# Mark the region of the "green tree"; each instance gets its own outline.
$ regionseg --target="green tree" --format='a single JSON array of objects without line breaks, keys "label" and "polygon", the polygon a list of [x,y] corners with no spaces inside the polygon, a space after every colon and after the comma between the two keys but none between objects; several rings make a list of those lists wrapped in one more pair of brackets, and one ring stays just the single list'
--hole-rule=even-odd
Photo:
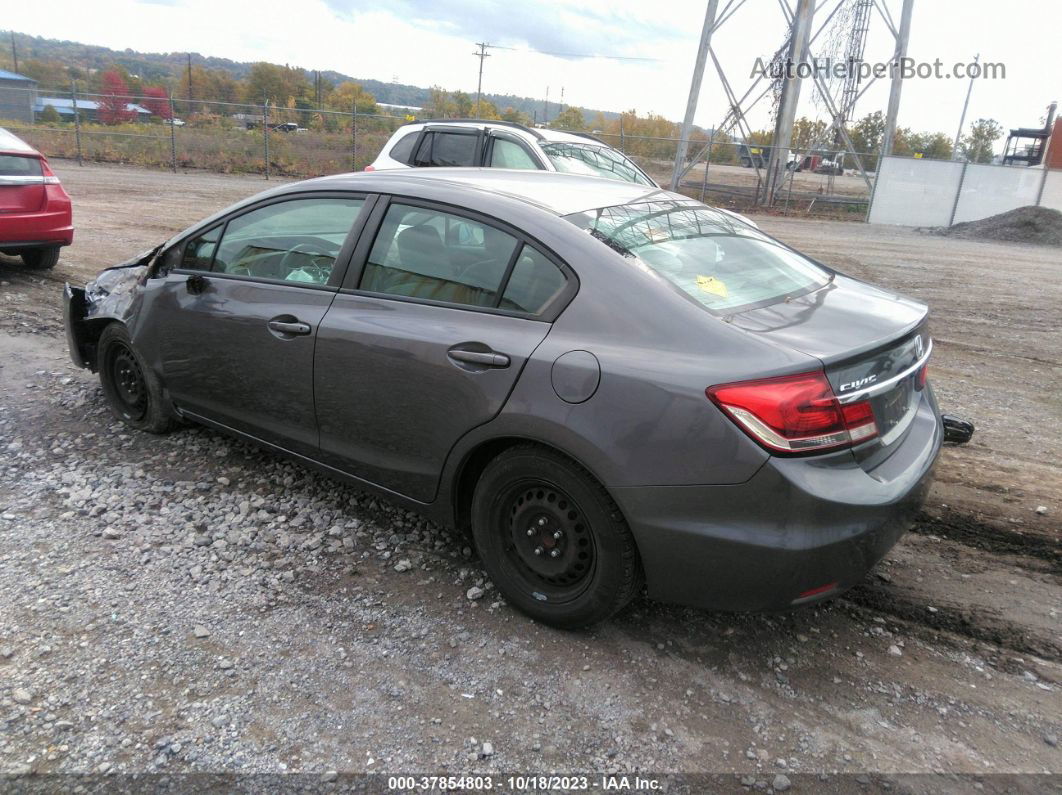
[{"label": "green tree", "polygon": [[586,127],[585,117],[579,108],[573,106],[569,106],[557,115],[555,119],[551,121],[550,127],[567,130],[578,131],[584,131]]},{"label": "green tree", "polygon": [[857,152],[861,154],[865,153],[876,154],[880,151],[885,130],[885,119],[880,110],[865,116],[849,129],[849,135]]},{"label": "green tree", "polygon": [[247,103],[260,104],[266,99],[287,107],[289,100],[309,97],[311,86],[305,75],[301,70],[260,61],[252,66],[245,85],[245,96]]},{"label": "green tree", "polygon": [[51,124],[59,123],[61,119],[60,115],[54,106],[48,103],[44,108],[39,117],[39,121]]},{"label": "green tree", "polygon": [[812,120],[802,116],[794,122],[792,137],[792,149],[799,152],[806,153],[814,146],[822,147],[826,142],[824,138],[827,127],[826,122],[821,120]]},{"label": "green tree", "polygon": [[990,163],[993,157],[993,143],[1003,135],[1003,129],[996,120],[983,118],[975,121],[971,124],[969,134],[962,139],[961,148],[963,155],[969,162],[978,163]]},{"label": "green tree", "polygon": [[452,94],[452,99],[454,107],[455,118],[468,118],[472,117],[474,109],[474,100],[467,94],[461,91],[457,91]]}]

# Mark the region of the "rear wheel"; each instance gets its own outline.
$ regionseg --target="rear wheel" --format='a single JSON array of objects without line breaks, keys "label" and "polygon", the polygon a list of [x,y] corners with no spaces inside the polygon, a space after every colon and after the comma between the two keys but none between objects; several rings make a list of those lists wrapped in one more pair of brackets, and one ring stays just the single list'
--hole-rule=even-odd
[{"label": "rear wheel", "polygon": [[161,386],[158,380],[136,352],[126,329],[120,323],[114,323],[106,327],[99,338],[98,355],[100,380],[109,408],[116,417],[135,429],[155,433],[163,433],[172,429],[176,423],[172,412],[165,402]]},{"label": "rear wheel", "polygon": [[60,254],[60,246],[53,247],[29,249],[21,251],[21,257],[25,265],[29,268],[42,270],[53,268],[58,262]]},{"label": "rear wheel", "polygon": [[503,452],[487,466],[475,488],[472,510],[472,523],[477,549],[489,574],[505,598],[531,617],[556,627],[571,629],[586,626],[606,619],[624,607],[641,588],[641,571],[634,539],[616,504],[604,489],[586,471],[562,455],[535,445],[522,445]]}]

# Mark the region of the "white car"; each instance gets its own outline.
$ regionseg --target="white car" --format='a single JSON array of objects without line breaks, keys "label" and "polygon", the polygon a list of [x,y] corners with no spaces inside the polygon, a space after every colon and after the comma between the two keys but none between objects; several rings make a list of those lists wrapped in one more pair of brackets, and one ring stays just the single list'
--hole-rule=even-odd
[{"label": "white car", "polygon": [[546,128],[532,128],[513,122],[478,120],[439,120],[405,124],[394,133],[367,171],[429,166],[448,167],[488,167],[556,171],[603,177],[655,187],[656,183],[626,156],[589,134],[563,132]]},{"label": "white car", "polygon": [[[364,171],[375,171],[416,167],[486,167],[564,172],[608,178],[658,188],[658,184],[625,155],[588,133],[573,133],[544,128],[531,128],[517,123],[493,120],[458,119],[408,123],[400,127],[387,142],[376,159]],[[718,209],[757,229],[756,224],[745,216],[723,208]]]}]

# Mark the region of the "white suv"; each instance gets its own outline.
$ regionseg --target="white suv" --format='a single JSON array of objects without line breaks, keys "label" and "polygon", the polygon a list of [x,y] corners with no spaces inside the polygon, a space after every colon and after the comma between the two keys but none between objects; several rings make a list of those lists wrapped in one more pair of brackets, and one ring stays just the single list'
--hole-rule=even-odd
[{"label": "white suv", "polygon": [[589,134],[571,133],[544,128],[532,128],[512,122],[462,119],[429,121],[405,124],[395,132],[366,171],[432,166],[445,167],[490,167],[568,172],[609,178],[654,187],[658,185],[626,156]]}]

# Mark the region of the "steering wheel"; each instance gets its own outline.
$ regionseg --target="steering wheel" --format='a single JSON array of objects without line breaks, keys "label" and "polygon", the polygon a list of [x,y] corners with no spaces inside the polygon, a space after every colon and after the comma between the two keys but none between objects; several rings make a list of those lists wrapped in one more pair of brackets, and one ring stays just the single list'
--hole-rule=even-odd
[{"label": "steering wheel", "polygon": [[[279,264],[280,271],[290,273],[296,269],[307,270],[316,270],[320,281],[324,282],[328,280],[334,261],[334,257],[319,250],[322,246],[314,242],[304,242],[298,244],[284,254]],[[309,256],[310,262],[308,266],[292,264],[292,258],[299,255]],[[321,264],[320,260],[326,260]]]}]

